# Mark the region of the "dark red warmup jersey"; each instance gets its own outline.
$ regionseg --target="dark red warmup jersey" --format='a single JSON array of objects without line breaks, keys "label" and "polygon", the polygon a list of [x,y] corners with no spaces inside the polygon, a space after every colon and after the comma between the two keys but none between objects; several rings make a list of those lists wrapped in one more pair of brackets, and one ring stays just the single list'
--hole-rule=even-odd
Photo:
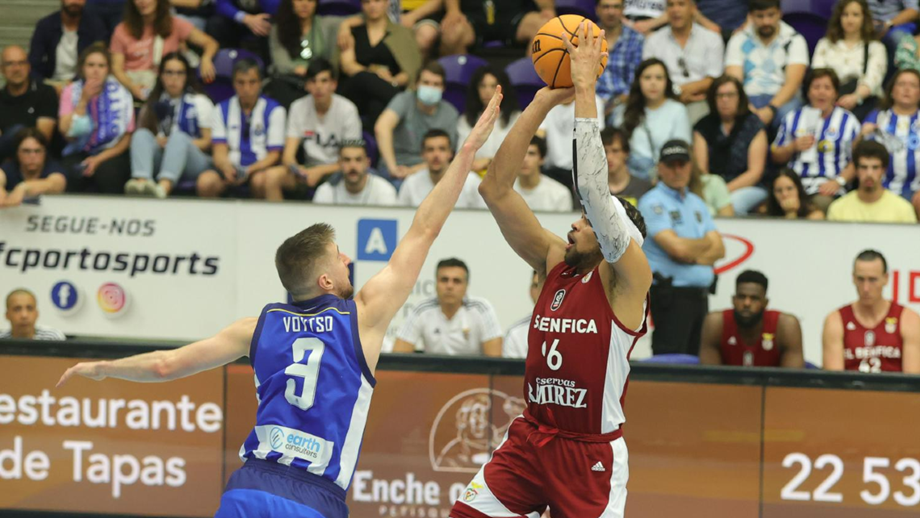
[{"label": "dark red warmup jersey", "polygon": [[646,331],[646,322],[639,331],[629,329],[621,324],[611,309],[597,268],[585,275],[578,275],[575,270],[562,262],[550,271],[533,313],[529,335],[524,388],[528,415],[539,423],[577,434],[606,434],[617,430],[625,421],[623,408],[630,370],[628,358],[636,342]]},{"label": "dark red warmup jersey", "polygon": [[844,329],[844,349],[845,369],[863,372],[902,372],[902,337],[900,327],[900,319],[903,307],[892,301],[889,311],[885,317],[873,328],[866,328],[856,320],[851,304],[839,309]]},{"label": "dark red warmup jersey", "polygon": [[749,344],[744,342],[739,332],[733,310],[723,310],[723,328],[721,340],[721,357],[723,365],[766,367],[779,367],[781,360],[781,354],[776,342],[776,333],[779,319],[781,312],[770,310],[763,311],[763,329],[759,341]]}]

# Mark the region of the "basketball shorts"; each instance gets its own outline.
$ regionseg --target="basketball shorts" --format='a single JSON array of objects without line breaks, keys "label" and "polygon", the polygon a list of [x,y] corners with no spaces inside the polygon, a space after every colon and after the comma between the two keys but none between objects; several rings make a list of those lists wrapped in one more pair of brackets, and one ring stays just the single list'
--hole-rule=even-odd
[{"label": "basketball shorts", "polygon": [[626,486],[628,475],[628,451],[620,433],[610,434],[604,437],[614,439],[609,442],[593,442],[560,436],[520,417],[513,422],[500,445],[493,453],[492,457],[480,470],[452,508],[450,516],[454,518],[506,518],[517,517],[538,518],[548,506],[554,518],[623,518],[627,493]]},{"label": "basketball shorts", "polygon": [[232,475],[223,494],[215,518],[252,518],[287,517],[312,518],[348,518],[348,511],[345,501],[345,492],[333,483],[315,475],[272,462],[256,459],[248,459],[241,468]]}]

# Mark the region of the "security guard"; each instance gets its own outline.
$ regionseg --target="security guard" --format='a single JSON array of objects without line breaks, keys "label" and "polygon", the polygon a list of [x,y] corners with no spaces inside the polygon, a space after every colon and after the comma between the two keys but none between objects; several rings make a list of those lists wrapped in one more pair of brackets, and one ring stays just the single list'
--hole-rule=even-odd
[{"label": "security guard", "polygon": [[723,243],[703,199],[689,191],[692,167],[689,144],[680,140],[671,140],[662,147],[658,163],[659,183],[640,199],[639,209],[645,219],[649,237],[643,247],[654,275],[651,291],[651,313],[655,328],[652,335],[652,354],[680,353],[698,355],[703,320],[708,312],[708,294],[715,280],[713,264],[725,254]]}]

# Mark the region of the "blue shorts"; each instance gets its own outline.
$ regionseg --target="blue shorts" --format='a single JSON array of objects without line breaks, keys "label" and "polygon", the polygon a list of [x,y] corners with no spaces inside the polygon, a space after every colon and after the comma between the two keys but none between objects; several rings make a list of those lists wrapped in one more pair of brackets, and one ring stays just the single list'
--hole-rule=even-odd
[{"label": "blue shorts", "polygon": [[214,518],[247,518],[276,517],[280,516],[306,518],[348,518],[348,511],[345,501],[345,491],[327,479],[283,465],[257,459],[248,459],[242,468],[232,475],[222,496],[220,506]]}]

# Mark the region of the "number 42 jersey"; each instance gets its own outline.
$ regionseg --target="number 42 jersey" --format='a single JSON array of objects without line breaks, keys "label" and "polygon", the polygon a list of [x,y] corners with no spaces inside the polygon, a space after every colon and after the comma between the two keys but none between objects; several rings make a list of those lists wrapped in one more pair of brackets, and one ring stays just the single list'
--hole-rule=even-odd
[{"label": "number 42 jersey", "polygon": [[353,300],[345,300],[333,295],[324,295],[316,298],[292,304],[269,304],[261,312],[250,349],[250,361],[254,369],[258,406],[255,426],[240,450],[242,461],[253,458],[276,462],[322,477],[347,491],[357,463],[375,381],[366,362],[358,334],[356,305]]}]

